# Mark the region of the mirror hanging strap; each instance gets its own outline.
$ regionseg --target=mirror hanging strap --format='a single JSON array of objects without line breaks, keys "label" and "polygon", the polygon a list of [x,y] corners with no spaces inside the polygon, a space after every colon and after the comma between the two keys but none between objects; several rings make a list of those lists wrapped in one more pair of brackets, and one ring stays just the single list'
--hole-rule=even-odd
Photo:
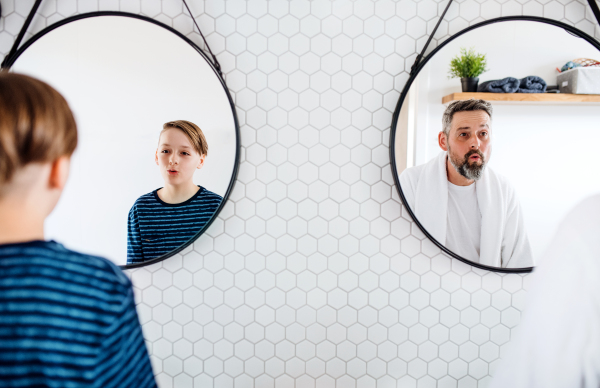
[{"label": "mirror hanging strap", "polygon": [[43,0],[36,0],[23,25],[20,31],[9,52],[5,57],[0,66],[3,69],[7,69],[6,63],[8,63],[9,59],[15,54],[29,26],[40,5]]},{"label": "mirror hanging strap", "polygon": [[[440,24],[448,10],[453,1],[454,0],[449,0],[447,5],[442,14],[438,20],[435,26],[423,48],[416,58],[411,68],[410,75],[414,73],[418,67],[418,65],[422,59],[432,39]],[[591,1],[596,1],[594,0],[588,0]]]},{"label": "mirror hanging strap", "polygon": [[217,59],[216,57],[211,50],[200,28],[197,23],[195,18],[192,13],[186,1],[187,0],[182,0],[199,33],[203,40],[205,45],[213,60],[213,63],[215,68],[221,77],[223,76],[220,64]]},{"label": "mirror hanging strap", "polygon": [[600,25],[600,9],[596,1],[597,0],[588,0],[588,3],[599,25]]}]

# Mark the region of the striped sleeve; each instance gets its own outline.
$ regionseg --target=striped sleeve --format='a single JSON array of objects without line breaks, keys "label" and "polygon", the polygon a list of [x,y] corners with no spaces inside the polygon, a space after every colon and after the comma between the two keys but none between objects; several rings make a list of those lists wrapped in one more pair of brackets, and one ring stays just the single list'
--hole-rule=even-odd
[{"label": "striped sleeve", "polygon": [[134,206],[130,209],[128,217],[128,222],[127,249],[127,264],[131,264],[137,262],[141,262],[145,261],[142,249],[141,233],[140,232],[138,216],[137,211],[135,203]]}]

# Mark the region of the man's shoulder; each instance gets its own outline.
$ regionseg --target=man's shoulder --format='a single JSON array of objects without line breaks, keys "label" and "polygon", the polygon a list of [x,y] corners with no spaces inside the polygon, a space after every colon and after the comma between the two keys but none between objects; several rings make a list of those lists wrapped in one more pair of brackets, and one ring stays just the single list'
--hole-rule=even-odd
[{"label": "man's shoulder", "polygon": [[400,177],[418,177],[427,164],[425,163],[420,165],[407,168],[400,174]]},{"label": "man's shoulder", "polygon": [[486,168],[485,174],[487,174],[489,179],[493,180],[504,192],[514,194],[515,190],[513,185],[509,179],[504,175],[496,171],[488,166]]},{"label": "man's shoulder", "polygon": [[401,173],[399,177],[400,185],[405,188],[411,187],[415,188],[416,187],[424,169],[425,169],[428,163],[425,163],[420,165],[407,168]]}]

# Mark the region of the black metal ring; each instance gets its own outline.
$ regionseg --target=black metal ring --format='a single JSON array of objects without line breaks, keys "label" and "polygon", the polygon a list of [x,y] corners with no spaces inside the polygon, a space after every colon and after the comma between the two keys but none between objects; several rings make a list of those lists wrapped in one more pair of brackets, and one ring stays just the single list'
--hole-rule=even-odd
[{"label": "black metal ring", "polygon": [[239,169],[240,150],[241,146],[240,139],[240,127],[233,100],[224,80],[217,70],[212,62],[202,50],[193,42],[188,38],[173,28],[151,18],[144,16],[130,13],[115,11],[100,11],[81,14],[66,18],[47,27],[33,36],[18,49],[14,56],[7,61],[7,67],[10,68],[22,53],[35,42],[42,37],[55,29],[72,22],[82,19],[105,16],[115,16],[128,17],[137,19],[152,23],[163,28],[181,38],[196,50],[207,62],[220,82],[227,96],[232,112],[234,118],[236,139],[236,152],[232,176],[226,192],[220,205],[212,216],[208,221],[198,232],[198,233],[184,244],[172,251],[163,255],[145,262],[119,266],[123,269],[129,269],[142,267],[160,262],[177,254],[189,246],[202,235],[215,220],[224,207],[234,187]]},{"label": "black metal ring", "polygon": [[464,29],[453,35],[438,46],[420,62],[416,70],[408,79],[403,89],[392,117],[392,126],[390,132],[390,165],[396,188],[403,204],[414,222],[428,239],[449,256],[477,268],[502,273],[528,273],[533,271],[533,267],[529,267],[513,269],[509,268],[501,268],[484,265],[468,260],[451,251],[430,235],[416,217],[408,204],[401,187],[395,159],[395,144],[396,128],[401,108],[412,84],[420,72],[432,57],[447,44],[462,35],[472,30],[488,25],[500,22],[513,21],[530,21],[543,23],[553,25],[563,29],[585,40],[600,51],[600,43],[592,37],[584,32],[574,27],[552,19],[530,16],[509,16],[491,19],[475,24]]}]

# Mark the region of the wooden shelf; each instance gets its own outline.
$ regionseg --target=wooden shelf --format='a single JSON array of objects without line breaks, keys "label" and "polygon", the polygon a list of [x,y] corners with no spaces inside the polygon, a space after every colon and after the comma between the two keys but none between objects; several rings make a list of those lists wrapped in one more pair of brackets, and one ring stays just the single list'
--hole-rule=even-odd
[{"label": "wooden shelf", "polygon": [[452,93],[442,98],[442,104],[446,104],[456,100],[481,99],[488,101],[511,104],[512,103],[537,103],[577,104],[581,103],[586,104],[600,104],[600,95],[594,95],[550,93]]}]

